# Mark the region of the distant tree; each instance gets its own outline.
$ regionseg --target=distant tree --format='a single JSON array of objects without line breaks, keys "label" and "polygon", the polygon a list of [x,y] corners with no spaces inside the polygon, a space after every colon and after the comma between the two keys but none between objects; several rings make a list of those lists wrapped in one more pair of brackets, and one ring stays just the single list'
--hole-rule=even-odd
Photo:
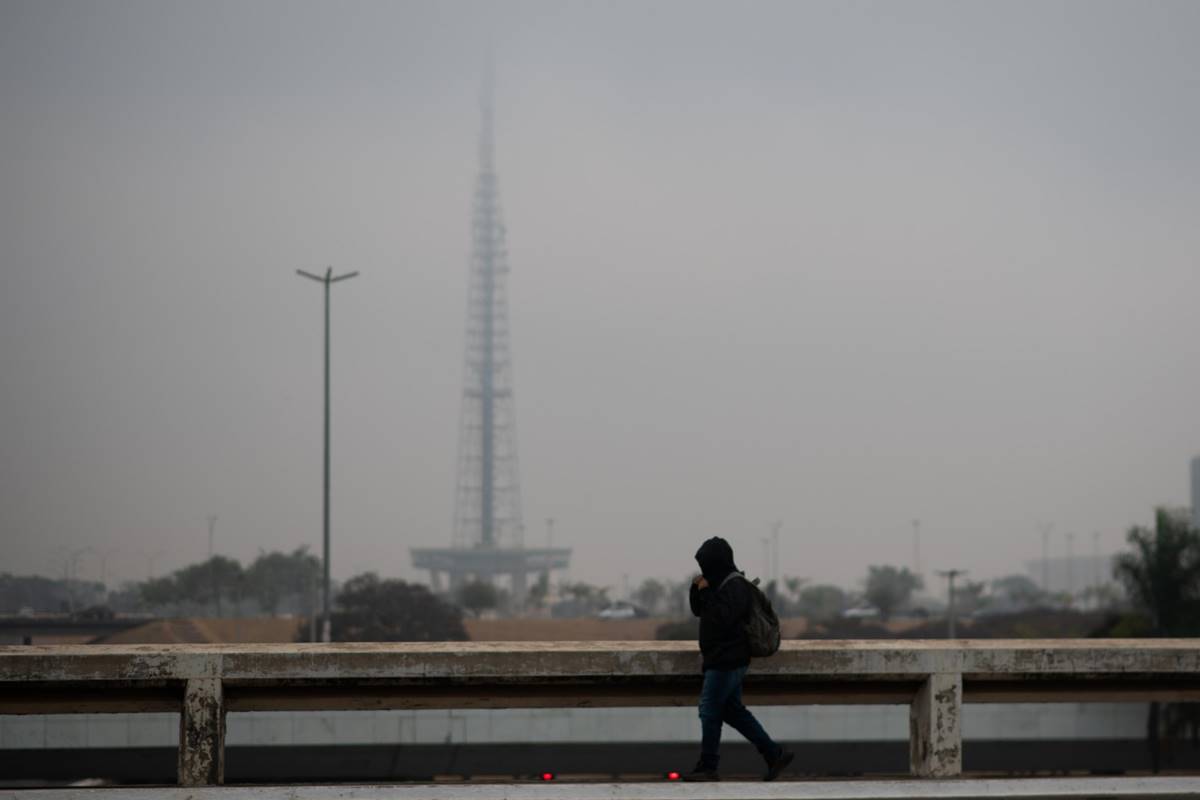
[{"label": "distant tree", "polygon": [[801,589],[806,582],[807,584],[807,579],[801,577],[785,576],[783,579],[784,584],[790,594],[794,597],[799,597]]},{"label": "distant tree", "polygon": [[[1149,621],[1151,636],[1193,636],[1200,633],[1200,532],[1190,526],[1187,519],[1164,508],[1157,508],[1154,531],[1138,526],[1131,527],[1126,537],[1131,549],[1114,557],[1114,575],[1124,586],[1133,604]],[[1151,702],[1148,711],[1147,733],[1153,772],[1159,771],[1164,739],[1169,760],[1172,756],[1174,740],[1190,734],[1194,742],[1200,730],[1200,704]]]},{"label": "distant tree", "polygon": [[772,606],[778,616],[788,616],[788,607],[787,597],[786,599],[779,590],[779,585],[778,581],[771,579],[762,584],[760,587]]},{"label": "distant tree", "polygon": [[187,566],[165,576],[138,584],[140,598],[144,604],[151,606],[175,606],[191,604],[202,606],[214,606],[218,617],[222,612],[222,602],[224,598],[237,599],[242,591],[243,571],[241,566],[236,560],[217,555],[206,561]]},{"label": "distant tree", "polygon": [[529,591],[529,601],[532,606],[536,608],[540,608],[544,605],[549,592],[549,572],[543,571]]},{"label": "distant tree", "polygon": [[1149,617],[1155,636],[1190,636],[1200,633],[1200,532],[1190,527],[1186,519],[1160,507],[1156,512],[1154,531],[1137,526],[1130,529],[1126,537],[1131,549],[1114,558],[1114,575],[1125,587],[1134,605]]},{"label": "distant tree", "polygon": [[923,585],[921,578],[911,572],[906,568],[898,569],[892,566],[883,566],[871,565],[869,569],[864,592],[867,601],[879,610],[881,619],[887,620],[892,613],[907,603],[914,591]]},{"label": "distant tree", "polygon": [[683,580],[666,584],[667,594],[664,602],[666,614],[680,616],[690,616],[690,611],[688,599],[692,581],[692,577],[688,577]]},{"label": "distant tree", "polygon": [[1035,606],[1045,602],[1046,598],[1041,588],[1029,577],[1019,574],[1013,574],[996,579],[991,582],[991,591],[998,601],[1006,605],[1021,609]]},{"label": "distant tree", "polygon": [[800,590],[797,600],[797,607],[800,614],[815,621],[824,622],[838,617],[848,607],[849,602],[845,592],[837,586],[829,585],[813,585]]},{"label": "distant tree", "polygon": [[435,596],[424,586],[391,579],[382,580],[374,573],[364,573],[352,578],[344,584],[336,599],[336,610],[333,616],[333,634],[338,641],[463,641],[467,639],[460,610]]},{"label": "distant tree", "polygon": [[588,613],[599,610],[609,604],[608,595],[610,587],[599,587],[583,582],[561,584],[559,588],[560,594],[573,599],[584,613]]},{"label": "distant tree", "polygon": [[459,590],[457,599],[462,607],[472,612],[473,616],[478,617],[484,610],[496,608],[499,598],[498,591],[492,583],[478,580],[474,580],[464,584]]},{"label": "distant tree", "polygon": [[955,587],[955,609],[956,615],[969,615],[986,607],[990,603],[990,598],[986,596],[986,585],[983,581],[977,582],[967,581],[964,585]]},{"label": "distant tree", "polygon": [[209,560],[188,566],[176,571],[172,576],[175,582],[180,600],[194,602],[200,604],[215,604],[216,616],[222,616],[223,610],[222,602],[224,598],[234,598],[240,595],[243,573],[240,563],[233,559],[216,555]]},{"label": "distant tree", "polygon": [[1118,587],[1111,583],[1087,587],[1081,593],[1081,597],[1087,605],[1094,609],[1116,609],[1121,605],[1122,601],[1121,593]]},{"label": "distant tree", "polygon": [[801,607],[800,596],[804,586],[808,583],[808,579],[795,576],[784,576],[782,580],[783,588],[777,587],[779,601],[779,613],[786,615],[803,615],[804,613]]},{"label": "distant tree", "polygon": [[99,583],[76,580],[67,581],[39,576],[20,576],[0,572],[0,613],[17,613],[26,608],[35,612],[58,612],[82,603],[94,601],[103,597],[102,587]]},{"label": "distant tree", "polygon": [[148,580],[138,585],[141,601],[147,606],[165,606],[179,604],[183,599],[179,587],[173,575],[169,575]]},{"label": "distant tree", "polygon": [[653,578],[648,578],[633,592],[632,599],[639,605],[652,614],[657,613],[668,592],[668,588],[663,582]]},{"label": "distant tree", "polygon": [[781,617],[795,616],[802,613],[799,608],[798,592],[807,579],[795,577],[785,576],[779,581],[773,580],[768,582],[763,590],[770,600],[777,614]]},{"label": "distant tree", "polygon": [[282,599],[293,596],[303,597],[311,591],[321,572],[321,560],[309,552],[306,545],[288,554],[280,552],[260,553],[244,574],[245,593],[256,599],[263,611],[274,616]]}]

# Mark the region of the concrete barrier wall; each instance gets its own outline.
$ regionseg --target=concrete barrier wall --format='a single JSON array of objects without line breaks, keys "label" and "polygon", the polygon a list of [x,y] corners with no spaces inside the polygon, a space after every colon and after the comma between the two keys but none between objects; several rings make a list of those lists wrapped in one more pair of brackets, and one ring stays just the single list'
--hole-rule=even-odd
[{"label": "concrete barrier wall", "polygon": [[[228,712],[320,710],[325,711],[454,708],[694,707],[699,686],[699,658],[694,642],[462,643],[0,647],[0,712],[25,714],[94,711],[161,712],[179,708],[179,780],[186,785],[222,783]],[[1186,700],[1200,698],[1200,646],[1195,640],[971,641],[787,641],[777,655],[756,661],[746,683],[747,702],[754,705],[906,704],[911,770],[917,776],[949,776],[961,773],[965,702]],[[571,734],[565,717],[529,717],[530,735],[550,742]],[[338,719],[374,733],[375,718],[324,717],[314,724],[327,727]]]},{"label": "concrete barrier wall", "polygon": [[[536,743],[693,742],[699,734],[696,713],[691,709],[661,708],[604,708],[596,709],[457,709],[414,711],[245,712],[227,715],[226,746],[362,745],[371,744],[493,744]],[[1146,706],[1140,703],[1012,704],[966,705],[963,714],[963,737],[965,741],[1110,740],[1140,739],[1145,736]],[[178,747],[179,714],[0,715],[0,749]],[[753,709],[771,733],[783,741],[900,741],[908,739],[908,710],[901,706],[849,706],[761,707]]]}]

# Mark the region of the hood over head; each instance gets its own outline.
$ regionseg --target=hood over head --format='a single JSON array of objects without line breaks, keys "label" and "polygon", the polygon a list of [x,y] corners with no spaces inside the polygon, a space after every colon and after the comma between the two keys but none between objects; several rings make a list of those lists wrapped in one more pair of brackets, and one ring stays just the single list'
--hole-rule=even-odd
[{"label": "hood over head", "polygon": [[713,537],[704,542],[695,555],[696,560],[705,579],[715,588],[732,572],[738,571],[733,559],[733,550],[727,541],[720,537]]}]

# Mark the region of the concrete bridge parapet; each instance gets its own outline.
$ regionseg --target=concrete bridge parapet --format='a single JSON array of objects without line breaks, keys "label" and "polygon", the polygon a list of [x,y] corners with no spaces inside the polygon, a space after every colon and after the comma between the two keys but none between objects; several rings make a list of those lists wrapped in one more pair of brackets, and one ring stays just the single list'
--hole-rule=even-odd
[{"label": "concrete bridge parapet", "polygon": [[[235,645],[0,646],[0,714],[181,711],[178,782],[186,787],[223,783],[225,714],[230,711],[637,706],[686,706],[695,704],[701,678],[696,644],[680,642],[580,642]],[[1060,702],[1200,699],[1200,641],[1156,640],[900,641],[788,641],[774,657],[754,661],[744,689],[748,703],[770,705],[892,703],[910,706],[910,767],[916,777],[952,777],[962,773],[962,702]]]}]

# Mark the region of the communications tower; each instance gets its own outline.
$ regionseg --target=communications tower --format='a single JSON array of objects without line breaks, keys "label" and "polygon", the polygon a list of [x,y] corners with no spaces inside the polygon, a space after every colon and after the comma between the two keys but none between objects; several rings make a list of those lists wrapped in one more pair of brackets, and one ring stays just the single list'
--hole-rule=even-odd
[{"label": "communications tower", "polygon": [[481,126],[478,150],[479,163],[472,212],[472,248],[469,270],[464,379],[459,436],[457,480],[451,548],[412,549],[413,567],[430,570],[433,590],[443,591],[442,576],[448,577],[450,591],[455,594],[464,580],[475,579],[493,582],[496,576],[510,577],[514,606],[524,608],[529,575],[567,567],[571,550],[563,548],[525,549],[517,456],[511,349],[506,283],[508,271],[505,231],[500,211],[498,181],[495,169],[492,90],[489,78],[481,94]]}]

